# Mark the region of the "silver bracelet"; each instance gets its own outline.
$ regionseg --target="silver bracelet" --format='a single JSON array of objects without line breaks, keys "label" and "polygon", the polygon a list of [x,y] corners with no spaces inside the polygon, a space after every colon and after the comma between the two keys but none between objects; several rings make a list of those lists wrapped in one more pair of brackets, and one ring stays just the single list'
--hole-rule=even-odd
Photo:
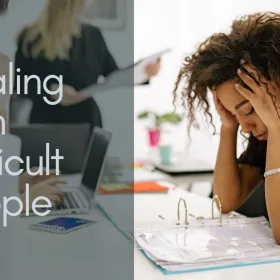
[{"label": "silver bracelet", "polygon": [[265,177],[276,174],[276,173],[280,173],[280,168],[275,169],[269,170],[264,173],[264,177]]}]

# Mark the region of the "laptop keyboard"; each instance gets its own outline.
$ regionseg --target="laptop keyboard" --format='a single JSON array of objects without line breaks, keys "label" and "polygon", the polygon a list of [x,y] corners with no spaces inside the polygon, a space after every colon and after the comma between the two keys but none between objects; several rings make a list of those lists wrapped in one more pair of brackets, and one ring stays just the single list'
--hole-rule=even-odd
[{"label": "laptop keyboard", "polygon": [[72,192],[65,192],[64,195],[64,202],[65,206],[69,209],[79,208],[79,207],[74,197]]},{"label": "laptop keyboard", "polygon": [[78,194],[79,193],[73,192],[64,192],[64,204],[58,205],[57,204],[55,208],[58,210],[65,209],[75,209],[84,208],[86,207],[82,200],[80,198]]}]

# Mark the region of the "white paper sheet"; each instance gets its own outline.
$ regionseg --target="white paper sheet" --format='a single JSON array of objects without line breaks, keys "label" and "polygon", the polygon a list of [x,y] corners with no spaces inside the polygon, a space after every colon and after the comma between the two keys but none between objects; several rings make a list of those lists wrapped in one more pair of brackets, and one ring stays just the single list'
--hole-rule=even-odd
[{"label": "white paper sheet", "polygon": [[131,66],[114,72],[107,77],[104,83],[99,84],[95,84],[84,89],[79,92],[79,95],[86,97],[91,97],[98,93],[111,90],[115,88],[142,84],[149,80],[145,72],[145,67],[149,64],[154,63],[164,54],[172,50],[171,49],[167,49],[142,59],[138,62]]},{"label": "white paper sheet", "polygon": [[138,230],[136,229],[134,234],[136,242],[137,249],[141,248],[150,259],[167,271],[183,271],[193,269],[249,263],[276,260],[280,260],[280,247],[274,242],[268,222],[263,218],[251,219],[251,222],[247,223],[250,219],[244,217],[240,217],[240,221],[244,220],[244,223],[225,224],[218,226],[213,226],[187,227],[184,229],[175,228],[156,230],[157,229]]}]

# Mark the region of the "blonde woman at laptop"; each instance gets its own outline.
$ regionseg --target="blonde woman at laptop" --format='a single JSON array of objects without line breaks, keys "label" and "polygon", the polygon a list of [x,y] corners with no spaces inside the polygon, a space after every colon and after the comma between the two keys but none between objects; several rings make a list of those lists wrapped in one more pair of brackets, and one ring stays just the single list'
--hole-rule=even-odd
[{"label": "blonde woman at laptop", "polygon": [[[63,94],[48,95],[43,89],[41,95],[37,94],[37,80],[30,81],[28,85],[28,94],[24,95],[24,85],[21,85],[20,96],[29,98],[33,103],[30,116],[30,123],[89,123],[92,127],[97,126],[102,127],[102,120],[100,111],[96,102],[91,98],[79,96],[78,92],[96,83],[101,76],[106,77],[113,72],[119,69],[116,62],[107,46],[100,29],[91,25],[83,24],[79,23],[79,18],[85,8],[85,0],[48,0],[42,13],[35,22],[23,28],[18,37],[17,44],[17,50],[15,58],[15,69],[20,68],[21,70],[20,75],[37,75],[42,82],[50,75],[63,76]],[[146,65],[146,75],[148,80],[159,72],[160,66],[159,61],[158,63]],[[45,97],[52,99],[60,98],[63,96],[59,104],[55,106],[50,106],[42,99]],[[61,87],[55,80],[49,83],[49,90],[54,91]]]}]

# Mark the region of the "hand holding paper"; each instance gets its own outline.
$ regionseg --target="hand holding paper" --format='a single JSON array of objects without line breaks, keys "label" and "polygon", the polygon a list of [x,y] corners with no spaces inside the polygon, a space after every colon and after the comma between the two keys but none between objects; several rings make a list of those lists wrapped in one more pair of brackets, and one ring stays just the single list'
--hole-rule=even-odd
[{"label": "hand holding paper", "polygon": [[145,69],[145,73],[146,73],[149,79],[155,76],[159,73],[161,65],[161,60],[160,58],[154,63],[146,65]]},{"label": "hand holding paper", "polygon": [[151,78],[157,75],[160,69],[160,60],[159,58],[156,62],[150,63],[144,60],[140,62],[138,63],[140,64],[135,65],[134,70],[134,83],[135,85],[139,85],[144,83],[148,81]]},{"label": "hand holding paper", "polygon": [[79,95],[85,97],[90,97],[100,92],[104,91],[108,91],[118,87],[126,86],[130,86],[142,84],[148,81],[151,77],[156,76],[160,69],[160,59],[162,55],[172,50],[168,49],[163,51],[142,59],[133,65],[123,69],[121,69],[110,74],[106,79],[104,83],[100,84],[95,84],[79,92]]},{"label": "hand holding paper", "polygon": [[135,64],[134,67],[134,84],[140,84],[144,83],[149,80],[149,78],[153,77],[153,76],[157,75],[160,69],[160,62],[162,55],[171,51],[171,49],[167,49],[160,52],[142,59]]}]

